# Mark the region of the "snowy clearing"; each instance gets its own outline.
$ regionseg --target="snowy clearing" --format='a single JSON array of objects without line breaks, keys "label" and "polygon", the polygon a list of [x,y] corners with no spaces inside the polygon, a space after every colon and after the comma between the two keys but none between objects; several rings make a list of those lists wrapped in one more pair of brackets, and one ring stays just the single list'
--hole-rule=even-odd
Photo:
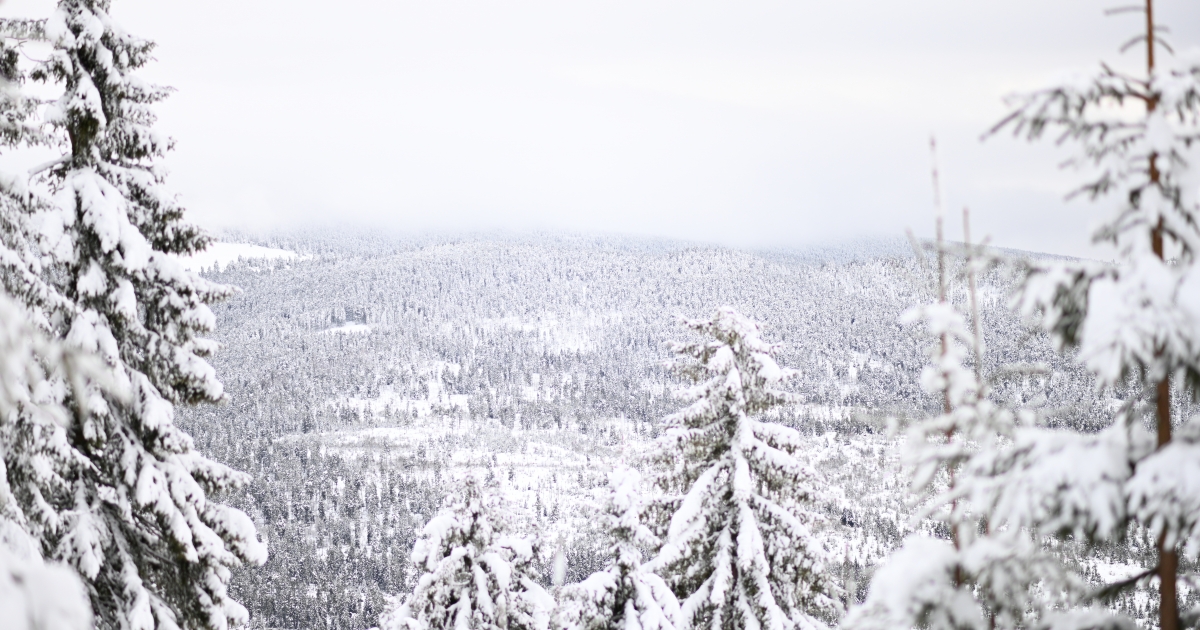
[{"label": "snowy clearing", "polygon": [[205,251],[189,256],[178,258],[188,270],[193,271],[212,270],[221,271],[230,264],[240,259],[245,260],[257,259],[264,260],[279,260],[292,261],[300,259],[294,251],[266,247],[241,243],[228,243],[214,242]]},{"label": "snowy clearing", "polygon": [[323,330],[321,333],[326,334],[353,334],[368,333],[372,330],[369,325],[358,323],[349,323],[344,325]]}]

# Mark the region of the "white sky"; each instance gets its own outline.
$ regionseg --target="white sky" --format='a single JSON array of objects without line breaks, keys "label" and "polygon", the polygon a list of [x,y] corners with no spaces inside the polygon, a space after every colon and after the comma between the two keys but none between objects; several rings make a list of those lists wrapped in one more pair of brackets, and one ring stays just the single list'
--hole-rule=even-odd
[{"label": "white sky", "polygon": [[[953,236],[963,204],[971,206],[976,234],[990,233],[997,245],[1083,255],[1094,214],[1086,202],[1061,200],[1076,178],[1055,168],[1062,153],[1000,137],[981,143],[978,136],[1003,115],[1002,95],[1037,87],[1068,69],[1092,69],[1100,59],[1138,65],[1141,48],[1121,57],[1115,49],[1139,28],[1140,14],[1104,18],[1107,2],[1080,0],[832,0],[640,0],[346,0],[320,3],[307,0],[115,0],[113,14],[127,30],[158,41],[157,61],[143,76],[179,89],[161,108],[160,127],[178,140],[170,181],[196,221],[208,227],[262,228],[336,224],[404,230],[564,230],[662,236],[749,246],[799,245],[902,234],[906,225],[928,235],[932,221],[928,138],[937,134]],[[1159,0],[1157,10],[1179,47],[1200,45],[1200,0]],[[44,15],[52,4],[43,0],[7,0],[0,14]]]}]

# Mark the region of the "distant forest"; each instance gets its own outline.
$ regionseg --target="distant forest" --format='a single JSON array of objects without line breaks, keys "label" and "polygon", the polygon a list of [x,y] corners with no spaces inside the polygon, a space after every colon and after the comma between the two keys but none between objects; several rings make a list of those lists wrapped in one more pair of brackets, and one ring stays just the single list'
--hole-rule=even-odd
[{"label": "distant forest", "polygon": [[[281,238],[271,244],[313,255],[301,262],[243,260],[209,277],[242,288],[242,293],[214,307],[222,350],[213,358],[233,401],[227,406],[189,408],[180,420],[204,452],[256,477],[235,504],[251,514],[272,548],[266,566],[237,573],[232,587],[264,627],[368,628],[377,624],[387,596],[411,590],[416,578],[407,559],[417,534],[466,470],[509,480],[524,503],[529,530],[566,549],[568,581],[578,581],[600,568],[607,542],[590,527],[589,498],[618,460],[632,461],[663,429],[663,419],[681,406],[670,393],[684,382],[667,371],[668,341],[690,337],[678,318],[705,316],[717,304],[730,304],[761,321],[764,338],[782,344],[779,362],[800,372],[791,387],[803,401],[778,411],[778,421],[811,437],[812,456],[843,497],[825,509],[831,526],[846,543],[844,566],[834,570],[861,600],[873,567],[897,546],[911,526],[887,422],[937,411],[939,398],[922,390],[919,379],[926,352],[920,330],[899,324],[902,313],[934,295],[931,259],[920,262],[906,242],[872,243],[825,252],[746,252],[716,247],[619,239],[474,237],[431,242],[397,240],[382,248],[371,236]],[[989,356],[1054,366],[1051,374],[1006,383],[997,395],[1043,408],[1049,422],[1089,429],[1118,398],[1096,396],[1090,375],[1054,350],[1047,337],[1025,327],[1006,305],[1014,283],[1011,270],[996,269],[980,283]],[[547,586],[551,577],[548,557],[540,570]],[[951,299],[966,302],[961,286]]]}]

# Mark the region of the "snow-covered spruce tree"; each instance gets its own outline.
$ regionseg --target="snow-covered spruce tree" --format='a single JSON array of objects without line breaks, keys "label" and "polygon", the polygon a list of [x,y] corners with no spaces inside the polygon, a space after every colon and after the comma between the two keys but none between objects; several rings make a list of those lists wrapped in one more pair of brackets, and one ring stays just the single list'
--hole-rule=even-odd
[{"label": "snow-covered spruce tree", "polygon": [[[93,357],[49,337],[49,313],[69,305],[45,280],[31,219],[41,199],[31,193],[23,173],[0,172],[0,607],[4,626],[20,630],[85,630],[91,626],[91,615],[82,583],[70,568],[44,563],[40,546],[29,530],[30,524],[54,515],[53,508],[40,500],[42,488],[62,485],[61,473],[68,468],[72,453],[64,437],[74,414],[63,406],[67,390],[82,392],[107,385],[102,365]],[[0,20],[0,146],[5,152],[23,145],[45,144],[47,137],[30,120],[36,103],[22,92],[16,44],[40,33],[40,22],[23,20]],[[121,392],[108,388],[108,393],[119,398]]]},{"label": "snow-covered spruce tree", "polygon": [[802,436],[791,429],[755,418],[791,398],[777,387],[793,373],[778,366],[774,358],[778,347],[761,341],[757,325],[730,307],[721,307],[712,319],[686,321],[687,326],[707,338],[703,341],[673,344],[681,359],[678,370],[698,383],[682,392],[693,403],[666,419],[669,427],[658,441],[652,459],[661,471],[653,480],[664,495],[652,501],[647,512],[665,543],[649,566],[667,581],[681,601],[680,627],[712,630],[763,628],[774,630],[819,627],[836,614],[835,588],[826,572],[826,549],[812,528],[821,519],[811,506],[824,498],[818,474],[794,457],[802,448]]},{"label": "snow-covered spruce tree", "polygon": [[424,527],[410,557],[414,568],[421,573],[413,593],[400,605],[387,612],[379,625],[384,630],[547,630],[554,605],[553,599],[536,581],[534,546],[529,539],[508,531],[507,523],[513,520],[501,496],[488,491],[479,480],[469,475],[460,488],[447,498],[448,505]]},{"label": "snow-covered spruce tree", "polygon": [[[67,392],[76,387],[74,398],[76,404],[100,392],[88,387],[92,376],[84,366],[92,358],[83,352],[67,349],[52,339],[52,322],[73,308],[72,303],[47,280],[36,225],[36,214],[48,208],[44,198],[33,191],[24,172],[0,172],[0,314],[4,319],[6,344],[2,348],[6,362],[0,402],[3,411],[0,423],[0,519],[24,538],[37,537],[60,518],[59,508],[46,500],[63,486],[63,476],[76,459],[64,436],[72,421],[72,410],[68,410]],[[7,154],[25,147],[49,144],[51,138],[33,121],[37,101],[25,95],[18,48],[25,42],[42,38],[42,20],[0,20],[0,150]]]},{"label": "snow-covered spruce tree", "polygon": [[[71,387],[87,396],[88,386],[106,386],[103,366],[96,358],[48,337],[49,313],[68,307],[69,303],[44,280],[32,219],[41,199],[32,193],[23,174],[0,172],[0,606],[6,626],[19,630],[85,630],[91,626],[91,614],[81,581],[69,568],[43,562],[41,547],[28,530],[31,523],[55,516],[51,507],[40,501],[42,488],[64,484],[60,474],[69,468],[72,452],[66,442],[66,429],[76,415],[64,407],[64,395]],[[45,144],[47,137],[30,121],[35,102],[23,93],[15,43],[40,34],[40,22],[21,20],[0,20],[0,145],[6,151],[25,145]],[[120,398],[121,392],[110,387],[107,394]]]},{"label": "snow-covered spruce tree", "polygon": [[[907,428],[903,461],[912,474],[911,489],[920,507],[914,519],[930,519],[945,526],[949,541],[920,533],[911,535],[874,576],[865,602],[851,611],[843,625],[847,630],[877,630],[920,627],[941,630],[1044,627],[1083,628],[1119,627],[1124,621],[1083,604],[1089,595],[1086,582],[1066,569],[1061,559],[1048,552],[1039,533],[1056,534],[1063,526],[1035,508],[1051,505],[1062,477],[1054,466],[1075,467],[1082,481],[1093,469],[1088,462],[1072,461],[1070,449],[1035,449],[1039,445],[1063,445],[1051,433],[1037,427],[1032,411],[1001,407],[992,400],[992,377],[983,375],[984,343],[975,290],[976,269],[987,263],[968,242],[966,268],[970,289],[970,325],[960,310],[946,299],[946,256],[939,217],[937,251],[939,276],[937,301],[907,312],[906,322],[923,321],[933,342],[929,352],[931,361],[922,374],[922,386],[943,404],[941,414],[914,422]],[[1008,368],[1004,372],[1022,373],[1021,368]]]},{"label": "snow-covered spruce tree", "polygon": [[47,309],[50,330],[75,350],[98,354],[107,366],[105,377],[128,397],[66,394],[65,402],[77,415],[65,433],[66,467],[31,485],[23,497],[28,530],[39,540],[47,557],[66,562],[84,577],[98,627],[137,630],[184,628],[223,629],[246,621],[246,612],[227,593],[231,567],[266,559],[249,517],[207,497],[249,479],[194,452],[190,437],[173,424],[173,403],[218,402],[223,389],[204,358],[216,345],[197,336],[210,329],[215,319],[205,303],[227,296],[230,290],[185,271],[169,254],[188,254],[204,248],[209,240],[182,220],[182,211],[162,188],[163,173],[155,163],[170,143],[152,130],[151,105],[168,92],[140,81],[131,73],[148,61],[152,44],[123,33],[108,16],[108,1],[63,0],[43,31],[54,50],[32,77],[61,85],[65,93],[44,112],[51,134],[62,142],[65,154],[44,175],[56,196],[43,213],[39,244],[53,262],[42,274],[66,303]]},{"label": "snow-covered spruce tree", "polygon": [[[1094,234],[1095,241],[1113,244],[1119,257],[1116,265],[1069,263],[1036,265],[1020,290],[1019,304],[1027,314],[1036,315],[1060,345],[1078,348],[1078,358],[1097,375],[1100,385],[1108,387],[1135,381],[1153,406],[1157,448],[1145,453],[1123,453],[1136,472],[1122,488],[1125,509],[1113,511],[1111,518],[1132,518],[1152,530],[1159,543],[1160,628],[1173,630],[1180,626],[1176,589],[1180,544],[1195,540],[1200,488],[1191,483],[1190,469],[1200,452],[1191,437],[1173,440],[1171,386],[1195,394],[1200,377],[1200,277],[1195,264],[1200,247],[1200,50],[1162,59],[1158,53],[1171,51],[1161,39],[1162,26],[1155,24],[1152,0],[1141,6],[1145,30],[1130,43],[1145,45],[1145,76],[1131,76],[1102,65],[1099,72],[1020,97],[1012,114],[997,126],[1034,141],[1051,132],[1057,140],[1074,142],[1081,151],[1072,163],[1091,172],[1079,192],[1104,203],[1111,214]],[[1125,413],[1119,422],[1131,421]]]},{"label": "snow-covered spruce tree", "polygon": [[652,546],[657,540],[641,520],[640,475],[633,469],[621,467],[609,474],[609,488],[602,507],[601,519],[611,541],[613,556],[606,569],[593,574],[580,583],[567,586],[561,591],[559,620],[564,630],[675,630],[680,606],[675,596],[660,577],[642,568],[642,548]]}]

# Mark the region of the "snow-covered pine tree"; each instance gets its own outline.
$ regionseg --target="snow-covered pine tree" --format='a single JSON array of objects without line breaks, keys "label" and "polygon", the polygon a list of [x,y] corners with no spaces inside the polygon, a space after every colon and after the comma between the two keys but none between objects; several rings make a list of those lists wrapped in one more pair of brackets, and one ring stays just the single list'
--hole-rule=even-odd
[{"label": "snow-covered pine tree", "polygon": [[[1200,455],[1191,433],[1173,440],[1171,388],[1195,394],[1200,377],[1200,277],[1195,263],[1200,247],[1200,49],[1162,59],[1158,53],[1172,51],[1161,38],[1165,28],[1154,21],[1153,0],[1146,0],[1143,6],[1125,8],[1142,13],[1145,30],[1129,43],[1145,47],[1145,76],[1132,76],[1102,65],[1099,72],[1020,97],[1012,114],[993,131],[1011,128],[1015,134],[1035,141],[1050,132],[1059,140],[1072,140],[1081,151],[1071,164],[1091,171],[1078,193],[1106,202],[1112,213],[1094,234],[1095,241],[1113,244],[1119,260],[1115,265],[1068,263],[1037,265],[1029,274],[1018,299],[1025,313],[1036,316],[1061,346],[1078,347],[1078,359],[1096,374],[1100,385],[1109,387],[1135,381],[1153,410],[1157,450],[1122,453],[1136,472],[1120,490],[1126,496],[1119,507],[1099,506],[1111,521],[1131,517],[1152,530],[1159,543],[1160,628],[1173,630],[1180,626],[1176,586],[1180,544],[1195,539],[1200,489],[1190,484],[1190,466]],[[1123,413],[1117,424],[1135,421],[1130,413]]]},{"label": "snow-covered pine tree", "polygon": [[[922,373],[922,385],[943,406],[942,413],[913,423],[907,429],[902,461],[912,473],[911,488],[920,508],[914,517],[918,523],[930,518],[948,534],[948,541],[921,532],[910,535],[874,576],[865,602],[851,611],[842,626],[848,630],[879,630],[916,627],[945,630],[1045,627],[1095,628],[1120,627],[1123,620],[1084,605],[1089,594],[1086,583],[1046,549],[1040,534],[1057,534],[1061,524],[1031,508],[1054,505],[1042,498],[1053,497],[1062,474],[1053,467],[1072,455],[1072,449],[1038,449],[1038,445],[1068,445],[1077,434],[1060,435],[1037,427],[1032,411],[1006,408],[992,401],[992,380],[999,375],[1020,375],[1032,368],[1009,366],[990,376],[983,373],[985,348],[975,289],[975,273],[988,262],[967,238],[965,269],[969,285],[969,319],[947,299],[946,256],[939,216],[937,233],[938,300],[905,313],[905,322],[924,322],[931,340],[930,363]],[[1065,463],[1083,473],[1096,471],[1088,462]],[[1073,534],[1084,528],[1067,527]]]},{"label": "snow-covered pine tree", "polygon": [[792,398],[777,387],[793,373],[778,366],[774,358],[779,347],[761,341],[758,325],[728,306],[718,309],[713,319],[686,321],[688,327],[706,337],[703,341],[673,344],[673,350],[681,356],[678,371],[698,383],[681,393],[693,403],[666,419],[669,427],[658,441],[652,459],[661,471],[653,480],[663,494],[649,505],[648,513],[664,544],[650,566],[663,577],[681,600],[680,626],[704,630],[813,628],[836,615],[835,588],[826,572],[826,549],[813,529],[820,519],[812,505],[825,498],[818,473],[795,458],[803,446],[803,437],[792,429],[756,418]]},{"label": "snow-covered pine tree", "polygon": [[469,475],[458,490],[447,497],[447,506],[425,525],[411,555],[412,568],[421,573],[413,593],[400,605],[388,611],[379,622],[384,630],[547,630],[554,605],[553,599],[537,582],[534,545],[529,539],[508,530],[508,524],[513,518],[501,496],[489,492],[479,480]]},{"label": "snow-covered pine tree", "polygon": [[679,608],[677,599],[663,580],[642,567],[642,549],[652,545],[657,541],[641,520],[640,475],[632,468],[620,467],[609,474],[609,488],[601,509],[602,526],[606,529],[612,546],[612,559],[604,570],[593,574],[582,582],[565,587],[559,598],[560,611],[559,620],[565,630],[675,630]]},{"label": "snow-covered pine tree", "polygon": [[[47,557],[65,561],[84,577],[98,627],[143,630],[181,628],[223,629],[246,621],[245,609],[228,597],[230,568],[265,559],[265,552],[247,515],[207,497],[249,479],[194,452],[190,437],[174,425],[172,404],[221,400],[222,387],[204,358],[216,345],[197,336],[212,328],[214,318],[206,303],[229,295],[229,290],[186,271],[169,254],[188,254],[204,248],[209,240],[182,220],[182,211],[162,188],[163,173],[155,163],[170,143],[152,130],[151,105],[168,92],[139,80],[131,73],[148,61],[152,44],[123,33],[108,16],[108,1],[63,0],[42,32],[55,49],[32,77],[62,84],[64,93],[43,116],[66,153],[45,172],[56,199],[43,205],[39,233],[25,232],[29,224],[5,223],[9,252],[35,241],[52,262],[49,269],[32,268],[24,277],[50,280],[18,295],[43,311],[33,313],[74,350],[101,355],[111,390],[72,388],[61,392],[76,417],[57,444],[29,444],[29,452],[53,451],[56,466],[25,476],[22,491],[13,493],[27,520],[24,527],[39,540]],[[37,35],[41,23],[8,23],[4,27]],[[29,192],[6,180],[6,203]]]},{"label": "snow-covered pine tree", "polygon": [[[62,483],[61,475],[72,455],[64,436],[74,414],[63,405],[67,390],[82,391],[107,384],[102,366],[97,359],[50,338],[48,313],[66,307],[69,303],[45,281],[31,219],[41,199],[31,193],[23,173],[0,172],[0,604],[5,626],[18,630],[85,630],[91,626],[91,614],[81,581],[69,568],[43,562],[41,547],[27,529],[53,509],[38,500],[42,486]],[[22,93],[16,42],[36,37],[41,31],[39,21],[5,20],[0,21],[0,145],[6,151],[25,145],[45,144],[47,137],[30,121],[36,102]],[[120,399],[120,392],[109,388],[109,394]]]}]

